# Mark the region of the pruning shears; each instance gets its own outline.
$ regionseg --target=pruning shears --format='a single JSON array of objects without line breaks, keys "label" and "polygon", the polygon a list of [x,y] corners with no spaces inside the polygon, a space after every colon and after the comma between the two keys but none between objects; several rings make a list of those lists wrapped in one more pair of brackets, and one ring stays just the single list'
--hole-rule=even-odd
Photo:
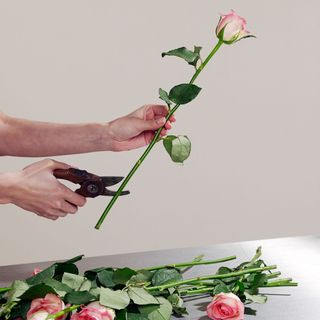
[{"label": "pruning shears", "polygon": [[[57,169],[53,171],[53,175],[57,178],[67,180],[76,184],[80,184],[80,188],[74,191],[77,193],[85,197],[94,198],[101,195],[106,196],[114,196],[117,192],[107,189],[107,187],[112,186],[120,182],[124,178],[120,176],[100,176],[90,173],[85,170],[82,170],[74,168],[70,168],[68,169]],[[130,193],[129,191],[122,191],[120,195],[126,195]]]}]

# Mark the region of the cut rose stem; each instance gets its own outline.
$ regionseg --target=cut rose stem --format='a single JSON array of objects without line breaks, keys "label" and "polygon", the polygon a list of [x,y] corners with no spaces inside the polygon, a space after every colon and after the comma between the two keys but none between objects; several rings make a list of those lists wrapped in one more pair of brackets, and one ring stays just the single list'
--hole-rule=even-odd
[{"label": "cut rose stem", "polygon": [[81,307],[81,305],[73,305],[71,306],[66,308],[54,314],[49,314],[46,319],[47,320],[52,319],[56,319],[66,314],[68,314],[68,313]]},{"label": "cut rose stem", "polygon": [[172,283],[156,286],[150,287],[146,287],[146,289],[151,291],[156,290],[162,290],[183,285],[186,284],[193,283],[198,281],[216,279],[220,279],[232,277],[236,276],[240,276],[246,274],[254,273],[259,272],[276,269],[277,268],[276,264],[271,266],[267,266],[265,267],[255,268],[238,271],[222,274],[218,274],[207,276],[192,278],[175,282],[170,282]]},{"label": "cut rose stem", "polygon": [[236,259],[236,256],[231,256],[227,257],[213,260],[195,261],[174,264],[161,265],[145,268],[143,270],[153,271],[165,268],[178,268],[195,266],[200,265],[204,265],[215,264],[224,262]]},{"label": "cut rose stem", "polygon": [[[160,136],[162,130],[165,126],[165,123],[162,127],[157,130],[153,139],[148,146],[144,152],[132,168],[131,170],[123,181],[116,193],[112,198],[105,209],[94,228],[99,230],[106,217],[117,200],[121,193],[123,191],[127,184],[138,169],[149,153],[157,142]],[[223,43],[220,39],[213,49],[202,64],[201,64],[192,77],[189,83],[192,84],[207,64],[219,49]],[[169,111],[166,117],[166,123],[171,116],[175,113],[180,106],[181,105],[177,104]]]}]

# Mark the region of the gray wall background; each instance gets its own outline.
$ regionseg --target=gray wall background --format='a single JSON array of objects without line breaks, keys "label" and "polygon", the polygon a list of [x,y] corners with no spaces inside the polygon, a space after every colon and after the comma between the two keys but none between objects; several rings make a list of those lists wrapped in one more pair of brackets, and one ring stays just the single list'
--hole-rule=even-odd
[{"label": "gray wall background", "polygon": [[[89,256],[177,247],[194,246],[242,240],[319,233],[320,188],[319,151],[319,63],[320,49],[318,36],[320,25],[318,1],[248,1],[138,0],[134,1],[36,0],[0,0],[0,110],[12,116],[59,122],[108,121],[125,114],[146,103],[158,102],[157,91],[159,87],[167,88],[189,79],[193,70],[182,62],[173,58],[161,59],[160,52],[181,46],[203,45],[203,55],[208,53],[215,41],[214,32],[219,13],[224,13],[232,8],[247,19],[249,28],[257,37],[223,48],[201,76],[197,83],[204,88],[198,99],[178,112],[174,133],[188,134],[193,144],[192,156],[183,166],[174,165],[159,144],[128,186],[132,195],[119,200],[100,231],[95,231],[93,227],[109,199],[101,198],[90,201],[77,215],[55,222],[45,220],[12,206],[1,206],[0,265],[6,264],[65,258],[82,253]],[[125,175],[143,150],[137,150],[125,153],[98,153],[55,158],[99,174]],[[2,157],[0,161],[2,171],[17,170],[37,159]]]}]

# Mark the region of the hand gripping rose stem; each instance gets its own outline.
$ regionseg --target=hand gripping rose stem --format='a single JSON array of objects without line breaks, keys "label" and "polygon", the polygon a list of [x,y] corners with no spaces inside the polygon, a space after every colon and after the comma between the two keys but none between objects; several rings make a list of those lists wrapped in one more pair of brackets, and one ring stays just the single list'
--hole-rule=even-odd
[{"label": "hand gripping rose stem", "polygon": [[[165,125],[164,125],[159,129],[158,129],[153,139],[144,152],[123,181],[116,193],[112,198],[104,211],[98,221],[95,228],[99,230],[103,222],[109,212],[121,193],[124,189],[129,181],[145,159],[158,140],[161,132]],[[189,83],[193,84],[196,79],[201,72],[207,64],[219,49],[223,43],[220,39],[213,49],[204,61],[199,67],[194,74],[191,79]],[[177,104],[171,109],[166,117],[166,121],[175,113],[180,106],[181,105]]]}]

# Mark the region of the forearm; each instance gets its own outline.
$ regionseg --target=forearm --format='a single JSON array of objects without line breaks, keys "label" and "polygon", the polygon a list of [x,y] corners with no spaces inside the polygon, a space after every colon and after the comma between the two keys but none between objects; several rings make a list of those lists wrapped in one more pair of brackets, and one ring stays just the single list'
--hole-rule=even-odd
[{"label": "forearm", "polygon": [[91,152],[97,151],[110,150],[112,142],[108,135],[108,123],[64,124],[42,122],[13,118],[0,114],[0,155],[21,156],[37,157],[38,156],[50,156],[71,154]]}]

